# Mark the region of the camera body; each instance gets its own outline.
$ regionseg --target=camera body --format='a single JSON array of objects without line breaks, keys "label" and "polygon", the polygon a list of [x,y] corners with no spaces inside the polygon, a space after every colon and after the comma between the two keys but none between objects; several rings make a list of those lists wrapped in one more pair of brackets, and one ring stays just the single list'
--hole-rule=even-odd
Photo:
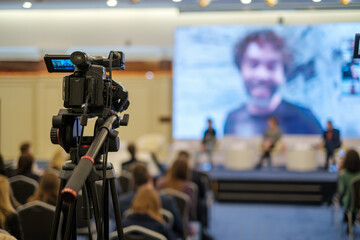
[{"label": "camera body", "polygon": [[104,104],[106,100],[107,92],[106,83],[108,80],[106,76],[105,68],[101,66],[91,66],[88,71],[84,72],[78,72],[71,75],[63,77],[63,92],[62,94],[64,103],[64,107],[69,108],[77,109],[81,109],[81,107],[86,101],[86,97],[89,96],[89,100],[88,101],[89,107],[94,109],[101,108]]},{"label": "camera body", "polygon": [[129,104],[127,90],[121,85],[112,80],[106,73],[112,70],[121,70],[125,69],[124,56],[122,52],[111,51],[107,59],[100,57],[92,57],[82,52],[77,51],[69,55],[45,55],[44,59],[49,72],[73,72],[73,74],[63,77],[62,96],[65,108],[70,108],[75,113],[82,113],[85,106],[90,115],[101,116],[105,108],[110,108],[116,112],[120,112],[127,109]]}]

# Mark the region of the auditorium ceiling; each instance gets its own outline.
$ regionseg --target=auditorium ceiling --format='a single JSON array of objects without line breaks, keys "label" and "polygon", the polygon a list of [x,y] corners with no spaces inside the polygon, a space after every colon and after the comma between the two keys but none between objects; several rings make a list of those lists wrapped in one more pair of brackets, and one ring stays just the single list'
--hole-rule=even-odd
[{"label": "auditorium ceiling", "polygon": [[23,8],[23,2],[28,1],[32,3],[31,8],[34,9],[81,9],[104,8],[109,8],[106,3],[110,1],[117,4],[111,8],[177,8],[181,12],[196,12],[219,11],[245,11],[258,10],[260,11],[269,10],[331,10],[360,9],[360,0],[180,0],[100,0],[0,0],[0,10],[13,9],[19,9]]}]

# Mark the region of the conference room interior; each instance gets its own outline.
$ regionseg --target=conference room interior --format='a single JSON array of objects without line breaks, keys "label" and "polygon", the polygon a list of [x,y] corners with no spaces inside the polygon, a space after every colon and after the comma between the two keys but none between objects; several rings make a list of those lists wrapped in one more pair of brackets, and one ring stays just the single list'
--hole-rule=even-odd
[{"label": "conference room interior", "polygon": [[[60,145],[51,143],[50,130],[53,126],[52,118],[64,107],[63,94],[63,77],[73,73],[69,72],[49,73],[44,62],[45,54],[69,55],[78,50],[93,56],[108,56],[110,51],[122,51],[125,56],[125,70],[112,70],[112,79],[126,87],[131,105],[118,116],[130,115],[128,125],[119,127],[120,150],[108,153],[108,161],[112,164],[116,182],[118,198],[140,189],[134,182],[131,168],[123,169],[122,164],[133,158],[128,147],[134,145],[136,149],[136,159],[144,163],[158,193],[169,194],[160,187],[162,178],[166,180],[173,164],[185,150],[190,156],[189,167],[199,182],[194,179],[197,210],[182,214],[183,234],[174,231],[177,239],[354,239],[360,234],[357,213],[350,225],[343,220],[348,212],[339,193],[339,176],[346,168],[345,159],[350,149],[360,152],[360,61],[353,58],[355,34],[360,33],[360,0],[151,0],[80,0],[72,1],[48,0],[31,2],[0,0],[0,152],[5,164],[10,185],[16,176],[21,144],[30,143],[36,167],[32,167],[40,177],[48,171],[51,159],[61,151],[63,160],[69,160],[69,156]],[[341,145],[336,147],[328,163],[326,149],[322,143],[330,137],[326,132],[330,120],[334,129],[339,130]],[[270,159],[264,155],[264,137],[273,116],[281,135],[271,146]],[[18,200],[15,208],[26,239],[29,229],[23,225],[21,212],[33,203]],[[209,119],[216,134],[216,140],[207,151],[204,134],[208,127]],[[92,137],[96,118],[89,118],[84,135]],[[82,229],[78,228],[77,239],[89,239],[85,223]],[[116,235],[116,218],[110,214],[110,234]],[[91,235],[96,239],[97,233],[93,218]],[[61,177],[61,170],[53,172]],[[121,214],[123,222],[128,215]],[[64,236],[60,227],[58,236]],[[55,214],[55,204],[50,207]]]}]

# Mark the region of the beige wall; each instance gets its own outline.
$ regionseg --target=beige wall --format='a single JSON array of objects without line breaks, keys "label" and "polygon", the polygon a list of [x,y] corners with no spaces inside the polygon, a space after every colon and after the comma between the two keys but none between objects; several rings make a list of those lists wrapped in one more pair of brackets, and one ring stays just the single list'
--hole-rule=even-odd
[{"label": "beige wall", "polygon": [[[0,151],[7,160],[17,157],[20,143],[24,141],[31,141],[34,146],[34,152],[37,158],[42,159],[49,159],[57,146],[50,143],[50,132],[52,116],[57,114],[63,103],[61,99],[61,84],[63,75],[57,74],[47,75],[17,76],[0,76],[0,99],[1,103],[0,116]],[[120,133],[120,139],[124,141],[133,141],[143,134],[155,132],[164,134],[170,140],[171,127],[169,123],[160,123],[159,118],[163,116],[171,116],[171,78],[166,74],[155,74],[155,79],[149,80],[141,75],[115,75],[113,79],[122,83],[127,87],[131,104],[127,112],[130,116],[129,126],[118,129]]]}]

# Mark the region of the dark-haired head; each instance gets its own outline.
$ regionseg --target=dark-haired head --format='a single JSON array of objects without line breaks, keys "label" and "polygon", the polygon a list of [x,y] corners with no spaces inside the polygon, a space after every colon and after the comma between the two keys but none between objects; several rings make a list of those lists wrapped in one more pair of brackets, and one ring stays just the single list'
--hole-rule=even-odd
[{"label": "dark-haired head", "polygon": [[144,163],[136,162],[138,163],[134,163],[134,164],[131,171],[132,173],[134,183],[136,187],[138,187],[149,182],[150,178],[149,171],[148,173],[147,167]]},{"label": "dark-haired head", "polygon": [[355,173],[360,171],[360,158],[358,152],[353,149],[349,149],[346,153],[344,163],[344,168],[348,171],[354,173]]},{"label": "dark-haired head", "polygon": [[24,174],[30,172],[31,172],[33,163],[34,163],[34,157],[32,155],[28,154],[23,154],[25,155],[20,156],[18,163],[18,167],[17,172],[19,174]]},{"label": "dark-haired head", "polygon": [[27,154],[31,154],[31,143],[29,142],[24,142],[20,145],[20,149],[21,155]]},{"label": "dark-haired head", "polygon": [[181,180],[185,181],[190,179],[190,173],[189,164],[188,160],[179,158],[177,159],[176,159],[169,171],[170,173],[171,178],[175,180]]},{"label": "dark-haired head", "polygon": [[178,153],[177,159],[183,159],[188,161],[190,158],[190,153],[188,151],[182,150]]},{"label": "dark-haired head", "polygon": [[235,62],[238,67],[241,68],[243,58],[246,51],[248,47],[251,43],[256,43],[258,46],[263,47],[269,44],[275,51],[280,53],[282,57],[282,62],[284,65],[284,71],[286,75],[291,67],[293,60],[292,54],[287,47],[284,39],[280,37],[271,30],[262,30],[260,31],[254,32],[246,36],[246,38],[240,41],[235,47]]},{"label": "dark-haired head", "polygon": [[134,158],[136,154],[136,147],[134,143],[130,143],[127,148],[127,149],[130,154],[132,158]]}]

